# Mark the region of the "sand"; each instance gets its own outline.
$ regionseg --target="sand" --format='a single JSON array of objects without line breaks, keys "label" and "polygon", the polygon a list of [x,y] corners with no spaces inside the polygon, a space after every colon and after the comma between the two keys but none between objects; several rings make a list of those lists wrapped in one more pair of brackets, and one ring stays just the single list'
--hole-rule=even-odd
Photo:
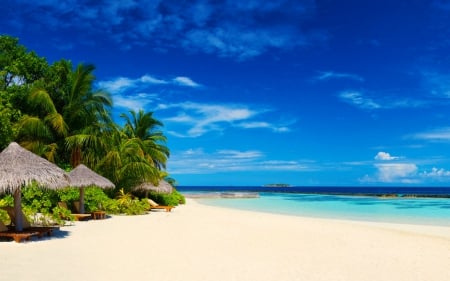
[{"label": "sand", "polygon": [[80,222],[64,227],[52,238],[36,239],[26,243],[0,242],[0,280],[44,280],[48,281],[93,280],[138,280],[179,281],[284,280],[375,281],[379,280],[406,281],[450,281],[450,227],[419,226],[345,221],[297,217],[226,209],[201,205],[190,198],[186,205],[177,207],[171,212],[155,212],[140,216],[114,216],[104,220]]}]

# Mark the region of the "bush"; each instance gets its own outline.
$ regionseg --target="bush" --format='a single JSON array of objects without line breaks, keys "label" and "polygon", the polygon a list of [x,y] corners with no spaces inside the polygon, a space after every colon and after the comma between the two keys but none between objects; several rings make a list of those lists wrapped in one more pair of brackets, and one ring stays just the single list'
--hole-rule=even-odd
[{"label": "bush", "polygon": [[84,200],[86,212],[91,212],[101,210],[108,212],[109,212],[107,206],[111,206],[110,201],[114,201],[114,200],[110,198],[105,194],[103,190],[97,187],[91,187],[85,189],[85,195]]},{"label": "bush", "polygon": [[148,201],[144,199],[139,200],[139,199],[135,197],[130,193],[126,193],[122,188],[117,196],[117,200],[120,212],[121,213],[129,215],[138,215],[145,214],[147,210],[149,210],[150,207]]},{"label": "bush", "polygon": [[[85,211],[87,213],[99,210],[103,210],[109,213],[115,213],[115,207],[110,210],[108,208],[114,205],[109,201],[115,201],[108,197],[103,191],[103,190],[97,187],[85,187],[84,201]],[[78,188],[69,187],[58,191],[59,201],[65,202],[70,208],[75,202],[80,200],[80,189]]]},{"label": "bush", "polygon": [[22,188],[22,202],[23,206],[26,206],[30,213],[37,213],[50,214],[52,209],[57,203],[58,197],[55,191],[41,188],[36,183],[32,183],[24,188]]},{"label": "bush", "polygon": [[185,200],[184,196],[180,193],[178,191],[174,190],[173,192],[169,194],[165,193],[149,192],[149,198],[150,198],[156,202],[161,205],[172,206],[176,206],[180,204],[185,204]]},{"label": "bush", "polygon": [[[14,200],[12,196],[12,195],[9,194],[0,199],[0,207],[13,207],[13,204]],[[10,219],[6,211],[1,209],[0,210],[0,219],[1,221],[6,223],[10,222]]]}]

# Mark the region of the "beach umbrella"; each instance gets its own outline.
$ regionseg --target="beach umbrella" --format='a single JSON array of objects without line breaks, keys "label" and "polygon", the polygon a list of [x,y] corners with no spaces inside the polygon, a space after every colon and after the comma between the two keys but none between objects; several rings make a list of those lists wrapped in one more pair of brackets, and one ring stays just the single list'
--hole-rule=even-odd
[{"label": "beach umbrella", "polygon": [[110,180],[96,173],[84,165],[80,164],[74,169],[69,173],[71,185],[69,186],[80,188],[80,213],[84,214],[84,188],[91,186],[97,186],[104,189],[110,188],[114,188],[115,186]]},{"label": "beach umbrella", "polygon": [[169,182],[163,180],[159,180],[158,185],[155,185],[149,182],[146,182],[142,183],[134,188],[134,190],[142,190],[147,192],[149,191],[153,191],[161,193],[168,193],[168,194],[172,193],[173,189],[172,185],[168,183]]},{"label": "beach umbrella", "polygon": [[23,224],[21,212],[21,188],[35,181],[38,185],[53,189],[66,187],[70,184],[68,174],[63,170],[54,164],[39,156],[25,149],[13,141],[0,154],[0,192],[8,192],[12,193],[14,197],[15,227],[16,231],[23,231]]}]

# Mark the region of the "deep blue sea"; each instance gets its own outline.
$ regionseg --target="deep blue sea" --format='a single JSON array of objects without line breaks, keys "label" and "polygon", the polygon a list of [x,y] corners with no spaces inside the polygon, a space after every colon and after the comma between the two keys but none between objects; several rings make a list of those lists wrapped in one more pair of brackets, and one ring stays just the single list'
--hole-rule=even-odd
[{"label": "deep blue sea", "polygon": [[[450,197],[450,187],[370,187],[366,188],[356,187],[288,187],[284,188],[256,187],[232,187],[218,186],[208,187],[204,186],[198,187],[177,187],[177,190],[186,195],[195,195],[200,203],[209,205],[247,210],[300,216],[380,222],[450,226],[450,198],[412,198],[407,195]],[[259,195],[255,198],[206,198],[209,196],[197,196],[226,193],[239,193],[248,192]],[[378,197],[383,194],[395,194],[397,197]]]}]

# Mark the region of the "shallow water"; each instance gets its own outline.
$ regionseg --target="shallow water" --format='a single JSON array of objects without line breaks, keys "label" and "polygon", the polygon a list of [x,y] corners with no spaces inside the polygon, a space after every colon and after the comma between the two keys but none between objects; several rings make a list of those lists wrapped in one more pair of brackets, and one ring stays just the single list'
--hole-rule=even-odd
[{"label": "shallow water", "polygon": [[208,205],[263,212],[301,216],[340,219],[381,222],[386,222],[412,224],[450,226],[450,199],[446,198],[384,198],[360,196],[350,196],[303,194],[269,193],[260,193],[259,198],[244,198],[231,199],[217,198],[208,198],[198,199],[199,202]]}]

